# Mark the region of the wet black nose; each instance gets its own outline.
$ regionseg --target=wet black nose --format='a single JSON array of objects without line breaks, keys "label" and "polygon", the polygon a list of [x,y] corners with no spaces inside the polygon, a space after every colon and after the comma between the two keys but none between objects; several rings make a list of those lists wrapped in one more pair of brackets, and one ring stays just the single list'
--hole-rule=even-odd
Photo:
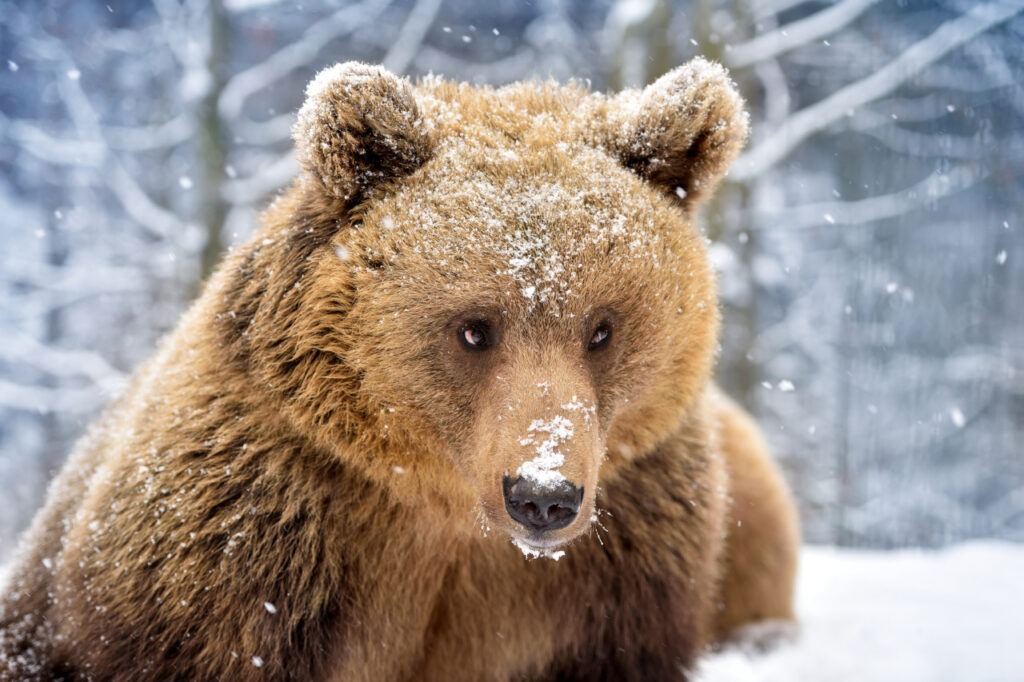
[{"label": "wet black nose", "polygon": [[584,490],[564,480],[554,484],[541,484],[532,479],[520,477],[513,479],[506,475],[503,479],[503,487],[506,509],[511,517],[531,530],[540,531],[554,530],[568,526],[577,516],[583,497]]}]

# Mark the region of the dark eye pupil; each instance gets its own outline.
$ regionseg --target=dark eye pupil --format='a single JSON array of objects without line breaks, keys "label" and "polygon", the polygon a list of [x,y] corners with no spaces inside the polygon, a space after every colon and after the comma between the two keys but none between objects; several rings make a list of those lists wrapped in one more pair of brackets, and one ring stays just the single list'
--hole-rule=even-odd
[{"label": "dark eye pupil", "polygon": [[604,324],[602,324],[595,330],[587,347],[591,350],[597,349],[606,343],[610,336],[610,327]]},{"label": "dark eye pupil", "polygon": [[482,349],[488,347],[488,338],[486,330],[480,325],[472,324],[462,327],[461,334],[464,344],[475,349]]}]

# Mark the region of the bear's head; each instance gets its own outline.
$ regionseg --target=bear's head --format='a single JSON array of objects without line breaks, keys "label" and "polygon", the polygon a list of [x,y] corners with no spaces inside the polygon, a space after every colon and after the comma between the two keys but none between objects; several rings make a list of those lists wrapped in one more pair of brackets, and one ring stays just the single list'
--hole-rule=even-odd
[{"label": "bear's head", "polygon": [[[591,526],[600,488],[623,462],[643,455],[678,429],[709,381],[717,335],[717,301],[703,238],[693,223],[695,208],[720,179],[747,137],[742,102],[722,67],[696,59],[645,88],[605,97],[576,84],[524,83],[491,90],[429,78],[414,84],[377,67],[347,62],[325,70],[311,83],[294,132],[303,176],[269,211],[251,254],[237,256],[255,302],[240,322],[259,377],[285,398],[286,412],[318,441],[400,491],[416,490],[436,500],[467,500],[487,528],[502,531],[530,550],[545,551],[568,542]],[[285,266],[267,275],[257,252],[286,248]]]}]

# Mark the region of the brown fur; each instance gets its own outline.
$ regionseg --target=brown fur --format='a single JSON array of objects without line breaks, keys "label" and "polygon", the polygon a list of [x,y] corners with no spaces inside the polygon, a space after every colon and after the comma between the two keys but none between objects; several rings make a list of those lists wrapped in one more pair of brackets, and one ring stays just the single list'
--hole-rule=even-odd
[{"label": "brown fur", "polygon": [[[319,76],[311,87],[295,133],[304,175],[268,209],[255,239],[229,256],[183,321],[71,457],[27,537],[0,608],[0,679],[229,680],[629,680],[680,679],[706,644],[755,618],[790,618],[797,535],[790,499],[748,418],[714,391],[710,377],[718,320],[713,280],[692,212],[723,174],[747,135],[741,103],[721,68],[695,60],[645,89],[606,98],[574,85],[520,84],[494,90],[429,79],[414,86],[376,67],[348,63]],[[546,437],[565,458],[559,472],[585,491],[580,515],[566,528],[533,536],[506,514],[500,482],[534,457]],[[468,351],[457,339],[466,322],[487,322],[494,342],[488,351]],[[509,536],[547,552],[563,546],[562,560],[526,560]],[[613,330],[606,346],[588,351],[587,342],[601,322]],[[571,437],[543,431],[556,418],[569,425]]]}]

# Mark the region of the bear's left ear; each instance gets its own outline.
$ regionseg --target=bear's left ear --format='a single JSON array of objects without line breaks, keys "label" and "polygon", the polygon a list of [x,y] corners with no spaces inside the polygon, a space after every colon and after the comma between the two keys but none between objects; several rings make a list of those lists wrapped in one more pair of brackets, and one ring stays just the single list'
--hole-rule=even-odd
[{"label": "bear's left ear", "polygon": [[351,204],[360,200],[372,185],[409,175],[429,159],[433,144],[421,120],[410,83],[381,67],[348,61],[321,71],[309,85],[293,131],[299,161],[308,176],[320,183],[331,194]]},{"label": "bear's left ear", "polygon": [[603,142],[604,147],[618,156],[622,163],[648,181],[677,196],[687,208],[693,206],[714,188],[744,145],[748,132],[748,116],[735,86],[722,66],[699,57],[666,74],[641,91],[625,91],[612,100]]}]

